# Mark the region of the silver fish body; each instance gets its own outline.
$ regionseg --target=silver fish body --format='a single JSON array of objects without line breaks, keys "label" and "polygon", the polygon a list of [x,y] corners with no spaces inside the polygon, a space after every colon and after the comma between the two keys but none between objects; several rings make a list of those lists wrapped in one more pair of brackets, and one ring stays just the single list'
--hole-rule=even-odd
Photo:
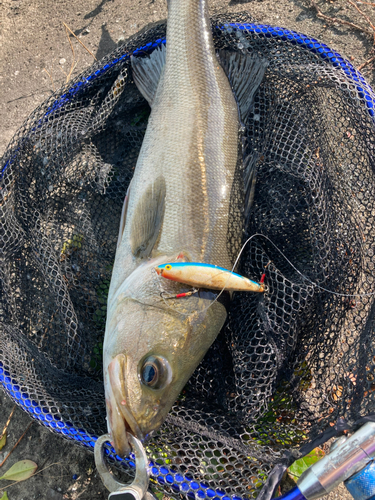
[{"label": "silver fish body", "polygon": [[146,217],[142,217],[142,198],[147,190],[164,181],[166,189],[163,225],[157,243],[153,249],[153,255],[173,255],[184,249],[194,261],[213,263],[225,268],[231,268],[232,260],[228,253],[227,240],[230,196],[238,157],[238,140],[239,126],[238,109],[230,84],[215,54],[206,0],[170,0],[168,11],[166,62],[152,104],[152,110],[132,181],[126,219],[121,245],[117,252],[110,294],[114,292],[123,281],[139,264],[139,260],[134,256],[132,246],[134,225],[147,224]]},{"label": "silver fish body", "polygon": [[[215,54],[206,0],[169,0],[165,65],[162,70],[151,105],[152,110],[124,209],[124,224],[121,230],[110,286],[104,348],[104,372],[108,425],[117,453],[124,456],[129,450],[127,431],[143,439],[159,427],[185,384],[224,324],[227,312],[211,292],[203,292],[178,300],[162,300],[160,279],[153,270],[157,265],[172,261],[182,254],[188,260],[213,264],[230,269],[233,263],[228,247],[230,202],[238,160],[238,143],[239,123],[238,108],[228,80]],[[186,290],[186,286],[172,282],[164,285],[164,291],[172,295]]]}]

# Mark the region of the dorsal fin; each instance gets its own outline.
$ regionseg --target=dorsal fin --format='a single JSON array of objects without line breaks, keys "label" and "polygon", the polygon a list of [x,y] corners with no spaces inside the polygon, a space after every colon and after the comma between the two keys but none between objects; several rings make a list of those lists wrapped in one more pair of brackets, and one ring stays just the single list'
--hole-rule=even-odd
[{"label": "dorsal fin", "polygon": [[164,176],[159,176],[144,192],[135,209],[133,217],[130,238],[130,242],[131,250],[134,256],[142,258],[146,258],[150,256],[153,248],[158,237],[163,221],[165,205],[166,187]]},{"label": "dorsal fin", "polygon": [[162,72],[165,64],[166,52],[166,46],[163,44],[154,50],[149,57],[143,57],[143,58],[131,56],[131,61],[133,73],[133,78],[136,85],[139,90],[151,106],[155,95],[160,78]]},{"label": "dorsal fin", "polygon": [[255,55],[248,54],[244,54],[227,50],[219,50],[219,57],[223,68],[229,80],[236,98],[239,108],[240,118],[243,124],[246,122],[247,116],[253,101],[254,95],[258,89],[263,79],[267,67],[269,63],[265,58],[261,58]]}]

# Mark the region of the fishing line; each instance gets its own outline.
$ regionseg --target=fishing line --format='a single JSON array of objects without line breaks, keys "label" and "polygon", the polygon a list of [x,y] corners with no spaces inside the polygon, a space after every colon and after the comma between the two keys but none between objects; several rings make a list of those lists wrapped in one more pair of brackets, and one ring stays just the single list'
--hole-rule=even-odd
[{"label": "fishing line", "polygon": [[[267,240],[280,254],[293,269],[306,281],[318,289],[340,297],[349,298],[354,297],[361,298],[375,295],[375,292],[364,293],[360,294],[346,294],[330,290],[320,285],[305,275],[293,264],[273,241],[268,237],[259,233],[255,233],[247,239],[241,248],[231,270],[232,273],[236,267],[241,256],[247,244],[255,237],[261,237]],[[210,304],[198,313],[203,313],[209,309],[220,297],[226,289],[226,285],[230,279],[230,276],[228,276],[226,283]],[[176,309],[168,305],[165,296],[168,293],[160,287],[161,291],[160,296],[167,308],[176,311]],[[178,298],[182,296],[190,296],[194,291],[192,290],[183,294],[173,295],[167,298]],[[188,317],[190,314],[177,311],[181,314]],[[161,285],[160,277],[155,271],[160,285]],[[270,262],[265,267],[267,268]],[[267,289],[263,292],[266,293]]]},{"label": "fishing line", "polygon": [[[370,296],[375,295],[375,292],[364,293],[360,294],[346,294],[338,292],[333,291],[321,286],[299,271],[293,264],[271,239],[266,236],[259,233],[256,233],[249,238],[245,243],[240,252],[239,256],[240,256],[243,250],[246,245],[253,237],[258,236],[262,237],[269,241],[288,263],[303,279],[310,283],[314,286],[319,289],[340,297],[366,297]],[[235,264],[235,266],[238,261],[238,257]]]}]

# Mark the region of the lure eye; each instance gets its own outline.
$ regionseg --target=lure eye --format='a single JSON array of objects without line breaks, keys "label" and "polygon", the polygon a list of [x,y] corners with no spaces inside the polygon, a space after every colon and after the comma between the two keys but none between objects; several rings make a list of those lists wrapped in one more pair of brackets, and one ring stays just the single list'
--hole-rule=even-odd
[{"label": "lure eye", "polygon": [[171,270],[172,269],[172,265],[169,264],[165,266],[166,271],[167,270]]},{"label": "lure eye", "polygon": [[170,369],[169,364],[166,359],[160,356],[149,356],[145,358],[141,364],[140,371],[140,378],[142,383],[146,386],[153,389],[159,389],[165,386],[168,382],[170,378]]}]

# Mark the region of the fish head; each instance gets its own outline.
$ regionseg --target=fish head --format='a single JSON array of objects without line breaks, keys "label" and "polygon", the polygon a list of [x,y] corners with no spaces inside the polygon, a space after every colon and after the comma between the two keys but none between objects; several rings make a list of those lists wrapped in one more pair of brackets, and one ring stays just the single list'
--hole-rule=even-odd
[{"label": "fish head", "polygon": [[184,386],[223,326],[226,316],[225,306],[214,300],[216,295],[207,291],[180,299],[165,299],[159,287],[163,286],[167,296],[174,296],[186,290],[186,285],[166,280],[162,280],[155,274],[155,266],[161,262],[169,262],[171,258],[166,256],[151,260],[140,266],[130,275],[112,298],[108,308],[105,340],[103,348],[104,378],[106,397],[108,429],[118,456],[126,456],[130,450],[127,436],[129,432],[139,439],[144,440],[160,427]]}]

